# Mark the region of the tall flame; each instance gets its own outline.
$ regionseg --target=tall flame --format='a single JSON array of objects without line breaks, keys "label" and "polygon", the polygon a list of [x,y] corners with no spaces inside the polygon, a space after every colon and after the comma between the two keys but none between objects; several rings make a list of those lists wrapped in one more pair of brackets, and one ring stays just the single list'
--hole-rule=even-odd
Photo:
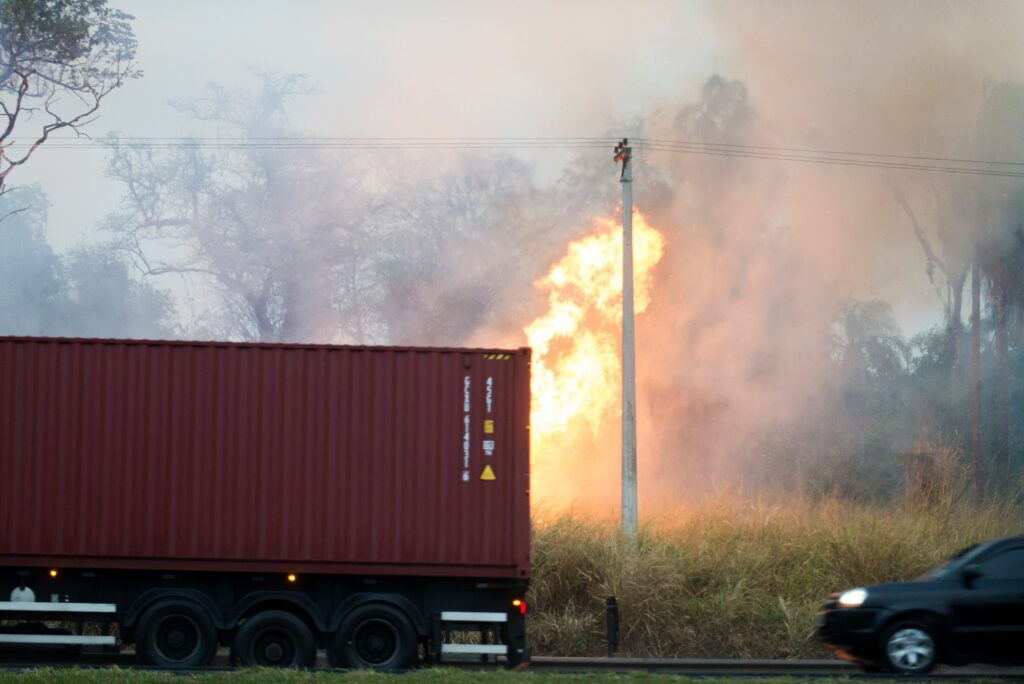
[{"label": "tall flame", "polygon": [[[610,494],[609,487],[601,482],[610,465],[617,465],[618,448],[608,433],[620,413],[622,253],[622,231],[619,217],[596,218],[594,232],[569,244],[565,254],[535,286],[548,294],[549,311],[526,326],[525,333],[533,350],[531,432],[533,499],[540,507],[560,508],[572,505],[594,504],[594,486]],[[662,257],[666,238],[649,224],[640,211],[633,214],[635,312],[640,315],[649,305],[653,269]]]}]

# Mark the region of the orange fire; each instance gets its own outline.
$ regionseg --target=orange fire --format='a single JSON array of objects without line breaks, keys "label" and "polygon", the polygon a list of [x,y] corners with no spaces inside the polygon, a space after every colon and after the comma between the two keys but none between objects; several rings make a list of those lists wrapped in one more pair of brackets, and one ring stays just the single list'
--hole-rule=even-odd
[{"label": "orange fire", "polygon": [[[620,217],[596,219],[594,232],[569,244],[565,254],[535,286],[548,294],[549,312],[529,324],[524,331],[533,350],[531,431],[532,479],[531,496],[539,508],[591,507],[602,504],[593,497],[611,501],[606,494],[617,493],[618,479],[607,483],[618,467],[617,418],[620,414],[621,360],[622,231]],[[649,305],[653,270],[663,255],[666,238],[649,224],[640,211],[633,214],[635,312],[640,315]]]}]

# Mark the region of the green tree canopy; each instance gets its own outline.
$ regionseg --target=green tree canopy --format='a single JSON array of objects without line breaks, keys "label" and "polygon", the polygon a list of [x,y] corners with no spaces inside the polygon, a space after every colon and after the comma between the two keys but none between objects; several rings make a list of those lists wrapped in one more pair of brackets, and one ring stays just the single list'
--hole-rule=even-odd
[{"label": "green tree canopy", "polygon": [[131,25],[132,16],[107,6],[107,0],[0,0],[0,194],[4,189],[7,177],[15,168],[25,163],[54,132],[67,128],[76,131],[93,120],[104,98],[127,79],[141,75],[134,65],[136,42]]}]

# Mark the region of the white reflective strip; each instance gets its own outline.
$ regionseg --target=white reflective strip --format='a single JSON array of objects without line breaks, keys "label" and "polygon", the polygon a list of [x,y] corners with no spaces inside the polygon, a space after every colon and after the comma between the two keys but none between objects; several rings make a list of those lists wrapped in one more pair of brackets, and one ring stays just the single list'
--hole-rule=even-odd
[{"label": "white reflective strip", "polygon": [[15,644],[43,644],[66,645],[116,645],[116,640],[114,636],[46,635],[20,634],[0,634],[0,643]]},{"label": "white reflective strip", "polygon": [[48,602],[17,602],[5,601],[0,603],[0,612],[28,612],[51,613],[96,613],[111,614],[116,612],[116,604],[94,603],[70,603]]},{"label": "white reflective strip", "polygon": [[483,622],[500,623],[507,622],[507,614],[495,612],[469,612],[447,611],[441,613],[441,620],[445,622]]},{"label": "white reflective strip", "polygon": [[508,655],[508,645],[469,644],[441,644],[441,654],[465,654],[488,655]]}]

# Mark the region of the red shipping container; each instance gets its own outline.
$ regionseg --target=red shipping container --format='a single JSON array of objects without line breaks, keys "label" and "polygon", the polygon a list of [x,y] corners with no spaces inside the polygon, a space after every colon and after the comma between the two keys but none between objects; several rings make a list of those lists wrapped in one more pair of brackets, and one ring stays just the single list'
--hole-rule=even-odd
[{"label": "red shipping container", "polygon": [[522,578],[529,575],[529,350],[440,349],[0,337],[0,565],[236,571],[268,571]]}]

